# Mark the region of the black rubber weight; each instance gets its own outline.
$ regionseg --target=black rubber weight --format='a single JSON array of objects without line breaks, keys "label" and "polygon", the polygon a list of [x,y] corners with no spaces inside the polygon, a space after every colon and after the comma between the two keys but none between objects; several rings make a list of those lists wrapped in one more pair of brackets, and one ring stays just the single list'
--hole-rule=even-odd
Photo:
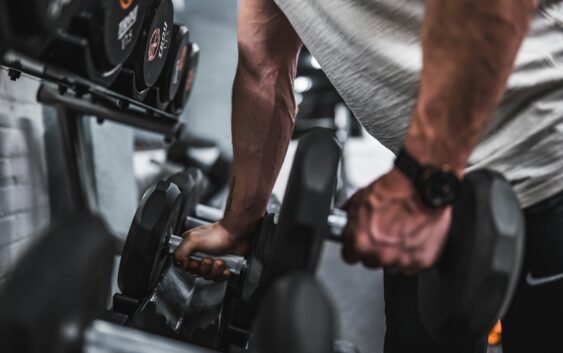
[{"label": "black rubber weight", "polygon": [[318,129],[313,130],[302,138],[297,149],[280,213],[277,227],[275,233],[268,242],[261,282],[267,286],[279,278],[294,272],[314,273],[317,265],[325,235],[328,229],[327,222],[331,207],[341,155],[341,146],[330,129]]},{"label": "black rubber weight", "polygon": [[187,102],[191,93],[195,78],[197,70],[199,59],[199,46],[195,43],[191,43],[190,46],[188,59],[180,87],[174,99],[176,108],[183,109]]},{"label": "black rubber weight", "polygon": [[185,230],[184,227],[185,221],[187,217],[194,214],[196,206],[200,203],[207,190],[209,183],[201,171],[196,168],[189,168],[169,177],[168,181],[176,185],[180,189],[182,196],[181,210],[175,230],[176,234],[180,234]]},{"label": "black rubber weight", "polygon": [[174,25],[172,37],[172,44],[168,56],[167,63],[159,80],[158,86],[160,87],[161,96],[161,100],[165,102],[171,101],[175,96],[182,82],[188,60],[189,50],[189,32],[186,26],[182,26]]},{"label": "black rubber weight", "polygon": [[147,1],[143,0],[103,0],[103,1],[93,1],[93,18],[91,31],[94,56],[106,66],[113,67],[120,65],[131,55],[142,29]]},{"label": "black rubber weight", "polygon": [[471,344],[484,337],[505,310],[511,298],[519,274],[523,256],[524,228],[522,215],[515,195],[507,181],[499,173],[482,170],[467,174],[464,179],[461,196],[454,206],[452,225],[448,241],[439,263],[430,270],[418,275],[418,291],[419,309],[422,321],[429,333],[443,343],[463,344]]},{"label": "black rubber weight", "polygon": [[156,283],[169,256],[168,242],[177,225],[181,207],[181,192],[177,186],[168,182],[160,181],[157,185],[146,191],[136,212],[123,249],[118,275],[118,283],[122,293],[135,298],[142,298],[147,295]]},{"label": "black rubber weight", "polygon": [[14,1],[8,0],[7,3],[12,13],[13,17],[18,19],[16,22],[16,26],[25,33],[42,34],[47,37],[52,34],[57,30],[66,27],[69,22],[76,14],[80,8],[81,0],[75,0],[56,1],[52,0],[20,0]]},{"label": "black rubber weight", "polygon": [[263,302],[260,314],[254,329],[255,334],[251,344],[251,352],[283,353],[288,352],[297,353],[321,353],[332,352],[336,333],[334,316],[332,306],[323,290],[316,282],[313,277],[302,275],[294,275],[278,280]]},{"label": "black rubber weight", "polygon": [[52,353],[82,351],[82,333],[84,328],[105,310],[110,287],[115,243],[102,221],[95,217],[83,214],[76,214],[68,217],[66,222],[54,228],[37,241],[33,247],[23,256],[0,294],[0,339],[3,353],[41,352]]},{"label": "black rubber weight", "polygon": [[149,87],[153,86],[157,81],[165,65],[170,47],[170,43],[174,16],[172,0],[162,0],[154,13],[154,16],[148,30],[146,43],[145,44],[142,72],[142,82],[144,86]]}]

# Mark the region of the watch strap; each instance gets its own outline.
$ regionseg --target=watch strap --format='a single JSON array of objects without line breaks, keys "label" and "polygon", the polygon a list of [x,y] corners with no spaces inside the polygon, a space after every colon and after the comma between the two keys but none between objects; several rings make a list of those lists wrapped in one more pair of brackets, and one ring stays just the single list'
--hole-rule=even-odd
[{"label": "watch strap", "polygon": [[413,183],[417,182],[424,171],[424,169],[412,156],[408,154],[403,147],[398,153],[396,159],[394,163],[397,168],[410,179]]}]

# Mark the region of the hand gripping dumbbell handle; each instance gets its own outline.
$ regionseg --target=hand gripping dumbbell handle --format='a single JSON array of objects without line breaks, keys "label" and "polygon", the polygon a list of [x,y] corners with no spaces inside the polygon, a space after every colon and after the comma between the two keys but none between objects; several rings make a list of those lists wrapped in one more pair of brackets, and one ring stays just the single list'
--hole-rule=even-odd
[{"label": "hand gripping dumbbell handle", "polygon": [[[200,252],[195,252],[189,256],[189,258],[197,261],[201,261],[205,258],[211,258],[217,260],[223,260],[227,269],[233,274],[238,275],[246,268],[247,263],[245,258],[240,256],[234,255],[228,255],[220,256],[212,255]],[[180,244],[183,240],[183,238],[176,235],[172,235],[170,240],[169,247],[169,251],[172,253]]]},{"label": "hand gripping dumbbell handle", "polygon": [[[190,259],[200,261],[206,258],[211,258],[217,260],[223,260],[227,269],[233,274],[238,275],[246,268],[247,262],[243,257],[235,255],[230,255],[218,256],[200,252],[196,252],[190,255]],[[333,209],[327,220],[329,231],[325,239],[337,242],[342,242],[342,232],[347,222],[346,214],[343,210]],[[188,217],[186,221],[187,228],[191,228],[220,220],[223,214],[220,210],[199,204],[196,209],[196,218],[192,217]],[[184,238],[172,234],[169,245],[169,251],[172,253],[182,242]]]}]

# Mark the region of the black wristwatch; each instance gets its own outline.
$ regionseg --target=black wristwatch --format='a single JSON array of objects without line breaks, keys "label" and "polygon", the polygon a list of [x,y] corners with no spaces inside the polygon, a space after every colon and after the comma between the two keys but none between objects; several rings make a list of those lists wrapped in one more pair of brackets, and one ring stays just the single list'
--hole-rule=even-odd
[{"label": "black wristwatch", "polygon": [[441,208],[452,204],[457,198],[460,192],[461,182],[454,172],[453,168],[448,165],[437,166],[427,165],[422,165],[419,163],[403,149],[398,154],[394,165],[405,175],[411,180],[415,188],[419,194],[423,203],[429,207],[434,208]]}]

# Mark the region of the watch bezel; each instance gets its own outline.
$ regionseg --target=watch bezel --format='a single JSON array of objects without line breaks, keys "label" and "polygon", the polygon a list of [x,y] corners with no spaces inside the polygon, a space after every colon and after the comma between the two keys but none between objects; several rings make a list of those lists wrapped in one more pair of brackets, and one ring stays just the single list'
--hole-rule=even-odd
[{"label": "watch bezel", "polygon": [[[446,164],[438,166],[424,165],[423,170],[415,184],[424,203],[431,208],[442,208],[452,204],[457,198],[461,185],[461,183],[453,168]],[[449,188],[448,192],[441,195],[436,194],[436,189],[430,187],[432,183],[432,178],[436,178],[438,175],[442,175],[441,179],[446,180],[442,177],[445,175],[449,178],[447,185]]]}]

